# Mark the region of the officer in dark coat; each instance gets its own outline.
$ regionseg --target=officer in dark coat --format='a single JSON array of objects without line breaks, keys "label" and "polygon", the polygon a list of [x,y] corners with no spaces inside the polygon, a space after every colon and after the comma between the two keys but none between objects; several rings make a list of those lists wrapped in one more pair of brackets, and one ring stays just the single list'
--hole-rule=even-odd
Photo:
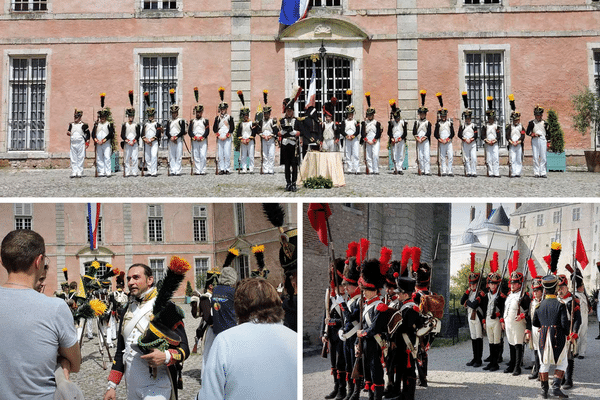
[{"label": "officer in dark coat", "polygon": [[319,150],[323,141],[323,133],[321,124],[318,117],[318,114],[315,108],[311,106],[306,112],[306,116],[303,121],[302,142],[302,153],[304,158],[309,148],[313,150]]},{"label": "officer in dark coat", "polygon": [[297,191],[296,186],[298,163],[298,157],[297,150],[299,137],[302,129],[301,124],[294,116],[294,100],[287,98],[283,100],[284,106],[285,117],[280,119],[280,125],[281,129],[279,133],[281,147],[280,162],[285,165],[286,191]]},{"label": "officer in dark coat", "polygon": [[556,365],[552,387],[552,395],[562,398],[568,398],[561,390],[561,382],[568,364],[567,359],[567,338],[570,329],[566,306],[557,299],[556,292],[558,280],[554,274],[543,277],[542,281],[546,294],[544,299],[534,313],[532,325],[540,328],[539,350],[541,363],[539,375],[542,389],[542,397],[547,399],[549,389],[548,372],[551,365]]}]

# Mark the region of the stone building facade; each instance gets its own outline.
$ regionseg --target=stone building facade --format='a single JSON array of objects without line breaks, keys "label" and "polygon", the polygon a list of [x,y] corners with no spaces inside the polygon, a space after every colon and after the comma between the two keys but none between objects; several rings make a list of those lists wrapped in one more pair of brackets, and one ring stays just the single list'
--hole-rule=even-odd
[{"label": "stone building facade", "polygon": [[[393,250],[393,259],[400,260],[404,245],[420,247],[422,251],[421,260],[433,267],[432,282],[432,290],[447,298],[449,291],[450,267],[450,229],[451,211],[450,204],[422,203],[416,204],[388,203],[331,203],[331,211],[330,224],[335,256],[345,258],[347,246],[351,242],[366,238],[371,241],[368,258],[378,258],[382,245]],[[303,223],[303,317],[304,337],[309,339],[311,343],[316,343],[319,336],[319,329],[324,313],[324,294],[328,284],[328,266],[329,262],[328,249],[320,242],[307,217],[308,204],[304,204]]]},{"label": "stone building facade", "polygon": [[[230,246],[237,248],[240,254],[233,264],[240,278],[248,277],[251,271],[257,268],[255,257],[251,250],[252,246],[265,245],[265,264],[270,273],[267,278],[276,288],[283,280],[283,271],[279,263],[279,231],[263,216],[261,204],[225,203],[216,204],[200,203],[171,204],[167,203],[103,203],[101,207],[97,250],[91,250],[87,234],[87,204],[75,203],[28,203],[10,204],[0,204],[0,234],[2,238],[13,229],[32,229],[44,237],[50,265],[45,293],[51,295],[65,280],[62,269],[67,266],[69,281],[78,281],[88,264],[97,259],[102,265],[109,263],[121,270],[125,270],[134,263],[144,263],[152,268],[157,278],[162,277],[172,256],[177,255],[187,260],[193,266],[184,278],[196,288],[197,279],[209,269],[221,269]],[[286,214],[285,229],[296,228],[297,205],[293,204],[283,204]],[[181,299],[185,290],[185,281],[174,296]],[[0,267],[0,282],[6,281],[6,270]]]},{"label": "stone building facade", "polygon": [[[269,104],[274,106],[274,116],[281,116],[281,99],[290,94],[295,84],[307,89],[312,71],[311,55],[320,53],[321,59],[315,64],[318,108],[333,95],[340,99],[335,118],[341,120],[343,107],[350,102],[343,93],[350,88],[354,93],[352,100],[362,120],[366,106],[363,94],[369,90],[379,121],[387,121],[390,98],[397,98],[404,117],[412,123],[419,100],[418,89],[426,89],[431,121],[438,106],[434,93],[441,92],[450,117],[459,120],[462,112],[461,91],[467,91],[477,120],[483,115],[486,96],[492,95],[501,122],[506,122],[510,111],[507,96],[513,92],[524,121],[531,119],[534,105],[556,109],[565,132],[567,153],[578,155],[594,141],[573,131],[571,97],[580,87],[591,87],[600,75],[600,17],[598,0],[440,0],[314,0],[307,18],[278,33],[281,0],[247,0],[211,1],[105,0],[90,2],[74,0],[0,0],[0,94],[0,160],[3,165],[67,165],[69,145],[66,131],[75,107],[84,110],[84,120],[91,123],[99,106],[99,93],[107,93],[106,104],[111,108],[117,125],[124,121],[124,111],[128,104],[127,90],[133,90],[138,119],[144,108],[142,92],[148,90],[160,121],[168,118],[168,90],[174,87],[183,118],[190,119],[195,102],[192,88],[198,87],[206,118],[215,118],[219,86],[224,86],[231,113],[237,117],[240,103],[235,92],[242,90],[251,109],[256,110],[264,89],[269,90]],[[214,156],[215,140],[209,140],[209,156]],[[297,108],[303,108],[305,99],[302,94]]]}]

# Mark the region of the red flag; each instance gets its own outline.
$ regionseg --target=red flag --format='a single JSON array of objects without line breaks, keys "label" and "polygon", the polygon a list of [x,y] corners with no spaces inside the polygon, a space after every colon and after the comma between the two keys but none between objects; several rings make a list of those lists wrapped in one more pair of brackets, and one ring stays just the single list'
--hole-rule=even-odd
[{"label": "red flag", "polygon": [[310,203],[308,211],[308,217],[312,227],[317,232],[319,239],[324,245],[328,246],[327,220],[331,215],[331,211],[329,205],[326,203]]},{"label": "red flag", "polygon": [[578,230],[577,238],[576,251],[576,259],[580,264],[582,269],[585,269],[589,262],[587,256],[582,240],[580,235],[579,228]]}]

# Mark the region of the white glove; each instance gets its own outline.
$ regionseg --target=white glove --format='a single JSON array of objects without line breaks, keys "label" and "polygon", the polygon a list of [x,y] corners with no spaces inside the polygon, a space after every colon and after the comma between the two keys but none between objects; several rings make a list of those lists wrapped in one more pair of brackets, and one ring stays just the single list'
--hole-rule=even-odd
[{"label": "white glove", "polygon": [[340,329],[338,332],[338,334],[341,340],[345,342],[346,341],[346,337],[344,335],[343,329]]}]

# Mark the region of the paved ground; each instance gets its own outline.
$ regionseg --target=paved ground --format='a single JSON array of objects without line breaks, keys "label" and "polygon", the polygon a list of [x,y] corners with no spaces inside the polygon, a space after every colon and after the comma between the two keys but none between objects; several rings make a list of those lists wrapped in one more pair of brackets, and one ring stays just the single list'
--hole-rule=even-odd
[{"label": "paved ground", "polygon": [[[108,375],[110,371],[110,363],[107,370],[103,370],[99,349],[97,336],[90,340],[84,338],[82,350],[82,355],[83,361],[80,372],[72,375],[72,380],[80,386],[84,394],[86,400],[93,400],[102,399],[106,390]],[[202,358],[201,354],[191,354],[184,364],[183,375],[183,391],[179,391],[179,399],[186,400],[193,400],[200,389],[200,382]],[[185,321],[186,331],[190,345],[190,351],[193,344],[193,340],[199,321],[194,319],[191,314],[189,305],[181,305],[186,315]],[[126,388],[125,383],[123,380],[117,390],[117,399],[126,399]],[[114,348],[110,350],[114,354]]]},{"label": "paved ground", "polygon": [[[466,367],[465,363],[472,357],[471,342],[462,342],[456,345],[442,348],[432,348],[429,352],[429,388],[417,388],[415,398],[431,400],[464,399],[490,400],[507,399],[517,399],[526,400],[540,398],[540,383],[526,378],[530,371],[525,369],[523,374],[515,377],[510,374],[504,374],[502,370],[495,372],[487,372],[479,368]],[[600,356],[600,340],[593,340],[598,334],[598,324],[595,318],[591,318],[588,334],[588,349],[585,360],[575,360],[574,379],[574,388],[565,391],[570,398],[591,400],[600,398],[600,387],[597,362]],[[317,356],[304,357],[303,400],[321,399],[331,391],[333,385],[329,370],[329,361]],[[529,363],[531,353],[527,351],[524,358]],[[507,362],[508,346],[505,345],[504,356]],[[484,358],[488,355],[486,339]],[[367,394],[363,392],[362,399],[367,398]]]},{"label": "paved ground", "polygon": [[[236,173],[226,176],[215,176],[213,168],[204,176],[189,176],[189,167],[184,169],[184,175],[177,177],[167,177],[166,169],[161,168],[159,177],[135,177],[125,178],[119,173],[109,178],[94,178],[93,169],[87,169],[82,179],[69,179],[70,169],[20,169],[9,168],[0,170],[0,192],[3,197],[153,197],[354,197],[437,197],[441,198],[484,197],[600,197],[600,175],[583,171],[579,168],[571,168],[566,172],[551,172],[548,179],[533,179],[532,167],[524,167],[523,177],[509,179],[507,167],[503,165],[500,169],[502,178],[487,178],[483,167],[478,168],[479,178],[467,178],[461,175],[463,167],[455,167],[455,177],[417,176],[415,168],[409,168],[404,175],[395,175],[382,170],[380,175],[346,175],[346,187],[314,190],[300,187],[297,193],[285,192],[285,179],[282,167],[277,167],[275,175],[245,174],[240,175]],[[432,172],[437,174],[437,167],[432,167]]]}]

